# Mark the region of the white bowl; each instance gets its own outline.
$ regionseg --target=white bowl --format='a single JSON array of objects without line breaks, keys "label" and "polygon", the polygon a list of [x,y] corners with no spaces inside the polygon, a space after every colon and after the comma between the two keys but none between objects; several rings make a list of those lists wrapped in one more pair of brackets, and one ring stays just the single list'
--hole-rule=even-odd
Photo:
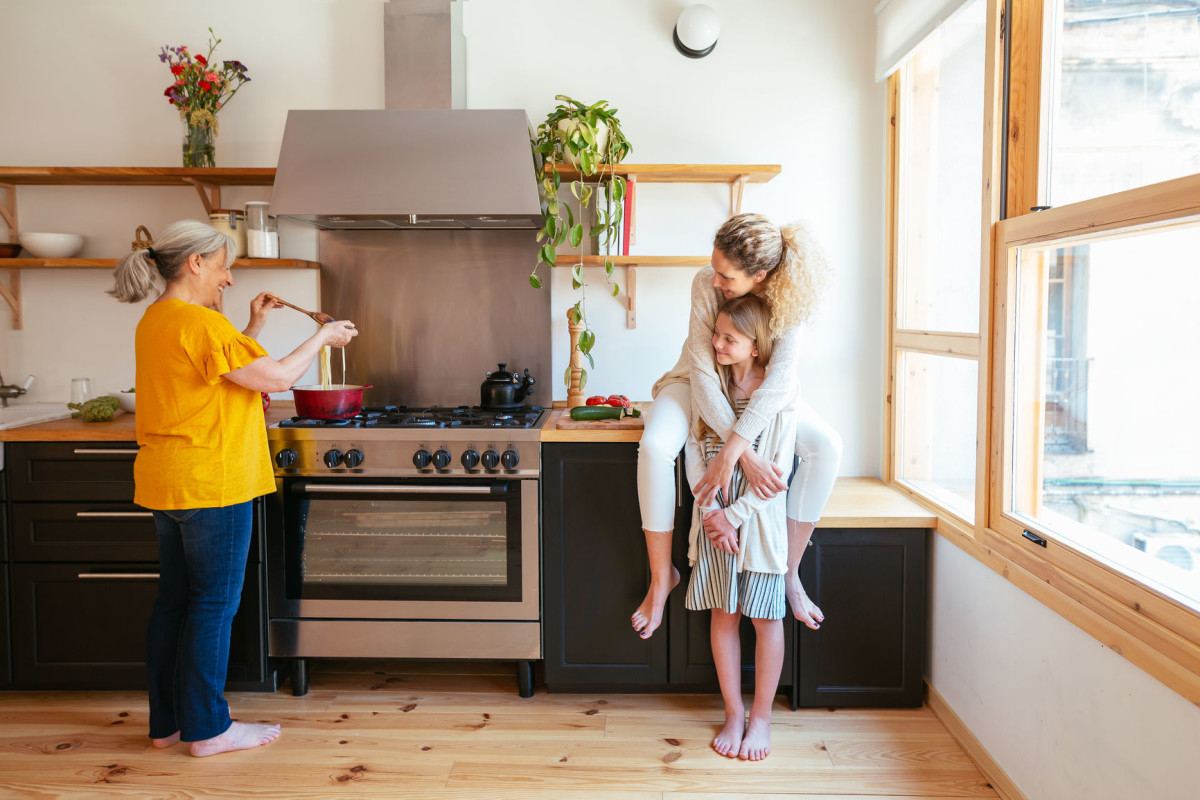
[{"label": "white bowl", "polygon": [[80,252],[83,244],[83,238],[80,234],[63,233],[28,232],[19,234],[19,243],[35,257],[49,259],[71,258]]},{"label": "white bowl", "polygon": [[108,393],[112,396],[117,398],[119,403],[119,407],[124,411],[128,413],[135,413],[136,396],[134,392],[118,391]]}]

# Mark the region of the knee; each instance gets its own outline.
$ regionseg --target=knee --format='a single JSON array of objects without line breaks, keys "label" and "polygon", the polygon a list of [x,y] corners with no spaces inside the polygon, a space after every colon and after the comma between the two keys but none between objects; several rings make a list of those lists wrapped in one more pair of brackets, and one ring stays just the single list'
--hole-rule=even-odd
[{"label": "knee", "polygon": [[836,463],[840,462],[843,451],[843,441],[839,434],[832,428],[827,425],[813,427],[804,434],[802,443],[803,449],[809,452],[801,454],[805,460],[814,459]]},{"label": "knee", "polygon": [[682,445],[677,445],[672,441],[668,441],[668,437],[647,435],[643,434],[638,447],[638,463],[659,464],[668,463],[673,465]]}]

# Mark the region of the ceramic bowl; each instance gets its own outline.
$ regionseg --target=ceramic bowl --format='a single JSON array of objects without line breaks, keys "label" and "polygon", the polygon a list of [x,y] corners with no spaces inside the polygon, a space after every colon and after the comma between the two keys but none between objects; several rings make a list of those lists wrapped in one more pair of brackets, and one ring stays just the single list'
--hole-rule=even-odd
[{"label": "ceramic bowl", "polygon": [[128,413],[134,413],[136,396],[134,392],[118,391],[108,393],[112,396],[117,398],[119,403],[119,407],[124,411]]},{"label": "ceramic bowl", "polygon": [[83,244],[83,238],[80,234],[39,232],[33,233],[19,233],[20,244],[36,258],[53,259],[71,258],[80,252]]}]

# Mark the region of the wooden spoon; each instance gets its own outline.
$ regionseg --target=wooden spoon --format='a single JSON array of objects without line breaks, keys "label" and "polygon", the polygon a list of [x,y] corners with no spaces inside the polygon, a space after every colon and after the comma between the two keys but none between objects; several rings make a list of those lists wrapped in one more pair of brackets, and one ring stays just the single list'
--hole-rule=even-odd
[{"label": "wooden spoon", "polygon": [[293,304],[287,302],[275,295],[269,293],[269,297],[279,304],[296,310],[310,317],[320,324],[326,324],[335,321],[334,317],[323,312],[315,311],[309,311]]}]

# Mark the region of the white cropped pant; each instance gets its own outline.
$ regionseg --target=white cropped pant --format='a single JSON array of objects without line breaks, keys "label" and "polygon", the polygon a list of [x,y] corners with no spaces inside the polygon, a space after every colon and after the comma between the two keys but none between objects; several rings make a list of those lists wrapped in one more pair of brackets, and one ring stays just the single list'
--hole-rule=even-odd
[{"label": "white cropped pant", "polygon": [[[637,473],[640,511],[644,530],[664,532],[674,528],[676,489],[675,461],[687,438],[691,405],[690,384],[682,382],[667,385],[658,393],[648,414],[639,447]],[[835,483],[842,452],[842,443],[838,434],[803,401],[797,401],[798,419],[796,449],[799,465],[790,483],[787,498],[787,516],[793,520],[814,523],[818,521]]]}]

